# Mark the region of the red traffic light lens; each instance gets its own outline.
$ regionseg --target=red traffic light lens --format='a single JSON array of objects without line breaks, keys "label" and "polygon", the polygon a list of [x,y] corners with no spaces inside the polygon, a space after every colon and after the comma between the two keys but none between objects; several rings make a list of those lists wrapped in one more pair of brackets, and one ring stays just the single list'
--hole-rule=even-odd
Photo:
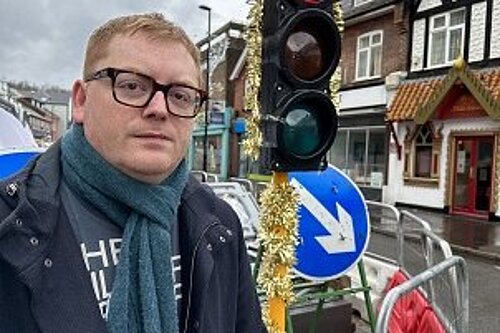
[{"label": "red traffic light lens", "polygon": [[290,20],[283,32],[280,47],[280,57],[283,71],[293,80],[305,83],[313,84],[330,76],[338,65],[341,45],[340,40],[340,35],[332,17],[324,12],[316,8],[312,8],[301,11]]}]

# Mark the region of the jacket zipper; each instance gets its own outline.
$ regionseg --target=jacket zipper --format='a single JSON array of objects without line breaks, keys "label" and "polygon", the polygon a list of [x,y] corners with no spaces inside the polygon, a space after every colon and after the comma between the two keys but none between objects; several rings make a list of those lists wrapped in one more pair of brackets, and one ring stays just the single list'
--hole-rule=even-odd
[{"label": "jacket zipper", "polygon": [[192,295],[193,283],[194,272],[195,266],[195,262],[198,250],[202,240],[204,237],[207,231],[212,227],[219,224],[219,222],[213,222],[204,229],[197,241],[193,252],[192,260],[190,270],[190,280],[188,296],[188,301],[186,313],[186,317],[184,327],[183,333],[187,333],[188,325],[190,317],[190,311]]}]

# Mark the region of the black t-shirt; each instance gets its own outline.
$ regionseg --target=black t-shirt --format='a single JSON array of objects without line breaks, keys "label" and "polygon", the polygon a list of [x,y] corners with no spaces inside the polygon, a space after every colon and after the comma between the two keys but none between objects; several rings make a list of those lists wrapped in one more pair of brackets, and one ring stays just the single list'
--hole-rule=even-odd
[{"label": "black t-shirt", "polygon": [[[103,318],[107,318],[108,305],[114,280],[116,266],[118,263],[123,231],[123,229],[110,221],[107,217],[88,203],[75,195],[62,180],[60,190],[61,200],[77,239],[80,245],[83,260],[89,273],[92,286]],[[178,224],[177,221],[173,224],[172,237],[172,270],[174,278],[174,290],[177,303],[178,312],[180,312],[182,299],[181,286],[181,262],[180,258]]]}]

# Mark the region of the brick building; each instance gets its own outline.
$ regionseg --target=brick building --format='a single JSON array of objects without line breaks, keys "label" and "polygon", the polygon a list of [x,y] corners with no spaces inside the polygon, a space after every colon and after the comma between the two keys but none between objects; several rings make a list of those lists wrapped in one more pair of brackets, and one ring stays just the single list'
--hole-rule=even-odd
[{"label": "brick building", "polygon": [[403,2],[390,0],[352,1],[342,1],[344,11],[345,29],[343,34],[341,62],[342,74],[342,85],[340,91],[341,103],[339,113],[339,130],[335,141],[329,153],[329,162],[343,170],[358,184],[367,199],[378,200],[382,199],[382,190],[387,178],[387,145],[389,133],[386,126],[385,118],[388,102],[395,86],[405,74],[407,55],[408,26],[407,11]]}]

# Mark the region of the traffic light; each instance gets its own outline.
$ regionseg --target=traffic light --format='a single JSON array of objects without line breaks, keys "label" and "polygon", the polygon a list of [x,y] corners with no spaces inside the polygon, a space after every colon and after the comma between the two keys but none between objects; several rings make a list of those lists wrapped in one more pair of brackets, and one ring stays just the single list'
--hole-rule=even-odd
[{"label": "traffic light", "polygon": [[260,155],[260,161],[264,169],[283,172],[302,170],[320,170],[326,167],[326,154],[334,141],[337,130],[337,113],[329,95],[329,81],[339,62],[341,46],[341,38],[332,14],[332,0],[264,0],[263,28],[262,77],[260,94],[261,114],[261,128],[263,139]]}]

